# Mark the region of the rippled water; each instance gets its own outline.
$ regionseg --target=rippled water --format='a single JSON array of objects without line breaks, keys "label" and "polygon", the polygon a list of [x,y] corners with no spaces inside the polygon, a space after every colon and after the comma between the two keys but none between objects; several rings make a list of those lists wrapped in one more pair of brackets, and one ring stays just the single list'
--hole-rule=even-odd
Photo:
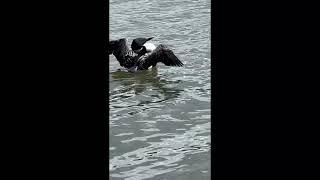
[{"label": "rippled water", "polygon": [[156,69],[132,73],[117,71],[119,64],[114,57],[110,55],[109,94],[110,117],[109,123],[110,131],[109,138],[110,146],[109,166],[110,178],[115,180],[120,179],[130,180],[137,179],[173,179],[177,180],[210,179],[211,123],[211,102],[210,67],[211,63],[210,50],[210,0],[110,0],[110,9],[109,13],[110,21],[110,39],[128,38],[129,44],[135,37],[146,37],[157,36],[152,42],[156,45],[160,43],[168,45],[185,65],[184,67],[168,67],[159,63]]}]

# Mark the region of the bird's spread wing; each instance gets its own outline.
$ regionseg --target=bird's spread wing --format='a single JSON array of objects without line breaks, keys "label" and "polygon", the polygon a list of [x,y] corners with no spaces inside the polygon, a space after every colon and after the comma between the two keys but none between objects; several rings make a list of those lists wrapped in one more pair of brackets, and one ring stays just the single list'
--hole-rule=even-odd
[{"label": "bird's spread wing", "polygon": [[110,55],[110,52],[114,55],[119,62],[121,66],[125,66],[124,65],[126,61],[129,57],[134,55],[134,54],[129,48],[127,44],[127,39],[123,38],[118,40],[109,41],[109,45],[108,50]]},{"label": "bird's spread wing", "polygon": [[112,51],[113,49],[113,53],[116,57],[119,56],[124,56],[129,50],[129,48],[127,44],[127,39],[123,38],[115,41],[109,41],[112,42],[111,47]]},{"label": "bird's spread wing", "polygon": [[139,60],[141,64],[142,69],[147,69],[151,66],[155,66],[159,61],[167,66],[179,66],[179,67],[183,66],[183,63],[174,55],[173,51],[169,49],[164,45],[160,44],[151,54],[147,54],[141,57]]}]

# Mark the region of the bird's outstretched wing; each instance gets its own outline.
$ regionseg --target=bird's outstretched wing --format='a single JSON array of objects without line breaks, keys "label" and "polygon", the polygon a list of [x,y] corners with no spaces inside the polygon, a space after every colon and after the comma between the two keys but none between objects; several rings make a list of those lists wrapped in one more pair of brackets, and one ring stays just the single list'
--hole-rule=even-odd
[{"label": "bird's outstretched wing", "polygon": [[139,68],[143,69],[147,69],[151,66],[156,66],[157,63],[160,62],[166,65],[167,66],[179,66],[179,67],[183,66],[183,64],[175,55],[172,50],[168,49],[167,46],[160,44],[151,54],[147,54],[139,58],[141,59],[137,60],[140,61],[141,67]]},{"label": "bird's outstretched wing", "polygon": [[129,51],[129,48],[127,44],[127,39],[125,38],[121,38],[123,39],[113,40],[109,41],[108,50],[109,55],[112,54],[114,54],[116,56],[123,55]]},{"label": "bird's outstretched wing", "polygon": [[127,39],[123,38],[122,39],[109,41],[108,47],[108,51],[109,55],[113,54],[119,62],[121,66],[125,66],[124,65],[128,58],[133,57],[134,55],[134,53],[130,50],[128,45],[127,44]]}]

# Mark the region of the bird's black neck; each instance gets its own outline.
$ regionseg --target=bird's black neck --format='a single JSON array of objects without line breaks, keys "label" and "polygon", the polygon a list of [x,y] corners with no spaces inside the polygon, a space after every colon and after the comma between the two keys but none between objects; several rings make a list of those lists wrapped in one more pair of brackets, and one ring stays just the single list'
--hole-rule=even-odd
[{"label": "bird's black neck", "polygon": [[139,51],[138,55],[145,55],[143,54],[147,53],[146,47],[144,45],[140,51]]}]

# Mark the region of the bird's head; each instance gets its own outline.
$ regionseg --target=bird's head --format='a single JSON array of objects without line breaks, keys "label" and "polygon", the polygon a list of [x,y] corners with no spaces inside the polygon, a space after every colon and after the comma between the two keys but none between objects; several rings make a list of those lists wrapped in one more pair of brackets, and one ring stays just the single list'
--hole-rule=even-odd
[{"label": "bird's head", "polygon": [[144,46],[145,43],[150,40],[154,38],[152,37],[148,38],[137,38],[133,40],[131,44],[131,48],[135,53],[140,54],[145,52],[142,52],[146,50],[146,48]]}]

